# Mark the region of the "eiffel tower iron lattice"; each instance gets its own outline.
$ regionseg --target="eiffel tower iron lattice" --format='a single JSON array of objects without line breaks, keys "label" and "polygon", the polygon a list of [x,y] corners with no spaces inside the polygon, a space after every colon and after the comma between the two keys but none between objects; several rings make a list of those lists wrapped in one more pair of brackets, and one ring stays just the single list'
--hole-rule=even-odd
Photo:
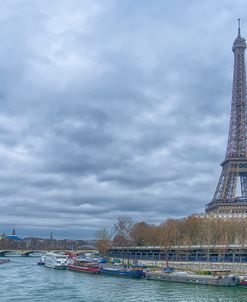
[{"label": "eiffel tower iron lattice", "polygon": [[247,216],[247,111],[246,88],[245,50],[246,48],[246,44],[245,39],[241,36],[240,27],[240,19],[238,19],[238,35],[233,44],[232,50],[234,54],[234,64],[233,77],[232,96],[231,109],[230,124],[227,147],[225,158],[221,165],[222,166],[222,170],[215,193],[211,202],[206,207],[206,213],[211,214],[232,216],[243,215]]}]

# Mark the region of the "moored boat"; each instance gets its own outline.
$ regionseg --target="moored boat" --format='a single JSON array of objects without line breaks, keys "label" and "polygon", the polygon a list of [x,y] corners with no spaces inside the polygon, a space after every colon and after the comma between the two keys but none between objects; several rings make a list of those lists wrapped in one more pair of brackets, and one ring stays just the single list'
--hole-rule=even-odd
[{"label": "moored boat", "polygon": [[45,265],[45,255],[42,255],[37,263],[39,265]]},{"label": "moored boat", "polygon": [[3,264],[11,262],[11,260],[9,259],[0,259],[0,264]]},{"label": "moored boat", "polygon": [[142,269],[138,268],[129,268],[121,267],[123,268],[117,267],[104,267],[101,269],[101,273],[103,274],[115,276],[133,278],[140,278],[144,277],[144,273]]},{"label": "moored boat", "polygon": [[171,282],[186,283],[202,285],[228,286],[229,287],[236,286],[240,284],[240,280],[237,276],[229,275],[202,275],[194,274],[186,272],[177,272],[167,273],[163,271],[149,271],[145,273],[145,278],[151,280],[155,280]]},{"label": "moored boat", "polygon": [[247,276],[246,275],[244,276],[240,276],[240,286],[243,287],[247,287]]},{"label": "moored boat", "polygon": [[66,268],[68,264],[68,256],[63,254],[53,253],[55,252],[49,252],[44,255],[44,265],[47,267],[57,269],[66,269]]},{"label": "moored boat", "polygon": [[87,273],[91,273],[95,274],[100,273],[101,269],[98,264],[99,263],[93,262],[91,262],[83,260],[78,259],[73,262],[73,263],[68,265],[68,270],[74,271]]}]

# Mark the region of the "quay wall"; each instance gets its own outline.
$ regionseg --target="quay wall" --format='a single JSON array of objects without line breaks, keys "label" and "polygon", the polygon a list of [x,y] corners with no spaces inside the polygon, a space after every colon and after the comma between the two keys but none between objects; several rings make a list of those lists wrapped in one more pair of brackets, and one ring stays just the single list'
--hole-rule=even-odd
[{"label": "quay wall", "polygon": [[[169,260],[168,265],[178,270],[190,271],[190,270],[194,271],[195,270],[231,270],[232,273],[238,273],[247,274],[247,263],[239,263],[223,262],[219,263],[215,262],[198,262],[174,261],[170,261]],[[124,259],[119,258],[122,262],[123,264],[128,265],[132,264],[139,265],[153,266],[166,267],[167,264],[166,261],[158,261],[142,260]]]},{"label": "quay wall", "polygon": [[186,270],[212,270],[216,269],[221,270],[221,269],[226,270],[230,269],[232,273],[241,273],[246,274],[247,272],[247,263],[214,263],[196,262],[173,262],[175,263],[170,263],[168,264],[177,269]]}]

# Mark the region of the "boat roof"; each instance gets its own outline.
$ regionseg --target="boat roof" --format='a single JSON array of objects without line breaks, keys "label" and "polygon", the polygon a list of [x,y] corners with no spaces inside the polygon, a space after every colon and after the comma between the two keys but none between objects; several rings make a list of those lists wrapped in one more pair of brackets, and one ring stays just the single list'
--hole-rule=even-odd
[{"label": "boat roof", "polygon": [[216,272],[231,272],[231,269],[203,269],[203,271]]}]

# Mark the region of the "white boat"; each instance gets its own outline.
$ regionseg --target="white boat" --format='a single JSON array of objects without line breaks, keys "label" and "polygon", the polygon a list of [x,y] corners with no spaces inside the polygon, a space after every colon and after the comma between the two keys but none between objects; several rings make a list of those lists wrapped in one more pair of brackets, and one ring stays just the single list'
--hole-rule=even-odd
[{"label": "white boat", "polygon": [[39,265],[44,265],[45,263],[45,255],[41,255],[41,256],[38,262],[36,263]]},{"label": "white boat", "polygon": [[44,264],[46,267],[58,269],[65,269],[69,263],[68,256],[63,254],[59,254],[54,252],[48,252],[50,253],[46,253],[44,259]]}]

